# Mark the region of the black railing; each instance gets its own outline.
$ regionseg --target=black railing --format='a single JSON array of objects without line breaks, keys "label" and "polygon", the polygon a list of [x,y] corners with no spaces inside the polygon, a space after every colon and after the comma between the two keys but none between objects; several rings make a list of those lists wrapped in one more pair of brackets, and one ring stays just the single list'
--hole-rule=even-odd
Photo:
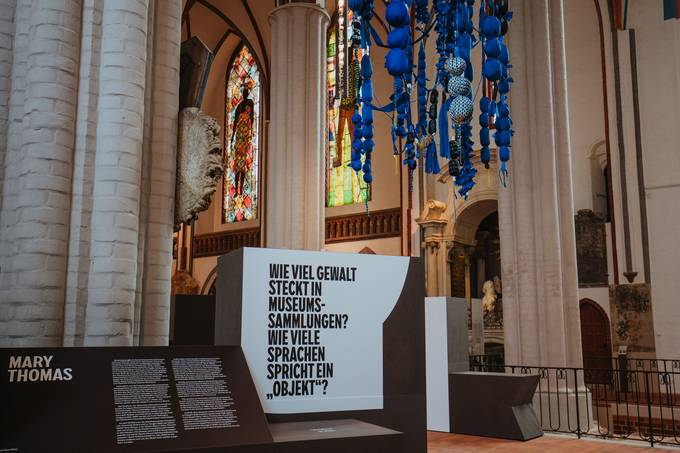
[{"label": "black railing", "polygon": [[659,444],[680,446],[680,365],[676,360],[646,360],[638,361],[634,359],[600,368],[543,367],[503,365],[501,356],[470,356],[470,367],[471,371],[537,374],[541,378],[534,398],[534,408],[544,430],[548,431],[573,434],[579,437],[588,436],[609,439],[624,439],[648,442],[652,446]]}]

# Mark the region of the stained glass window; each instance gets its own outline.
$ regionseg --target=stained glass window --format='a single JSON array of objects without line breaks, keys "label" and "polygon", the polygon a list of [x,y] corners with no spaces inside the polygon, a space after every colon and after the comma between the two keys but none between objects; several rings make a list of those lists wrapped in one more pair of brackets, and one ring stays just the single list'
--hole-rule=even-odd
[{"label": "stained glass window", "polygon": [[253,55],[245,45],[237,54],[227,74],[225,112],[224,147],[226,167],[223,188],[223,223],[233,223],[257,218],[258,198],[258,172],[260,137],[260,115],[261,105],[260,74]]},{"label": "stained glass window", "polygon": [[364,202],[370,198],[370,188],[363,180],[362,172],[357,173],[347,165],[351,162],[351,149],[353,130],[351,117],[354,112],[356,101],[355,85],[353,75],[361,55],[354,55],[349,45],[351,30],[346,26],[352,22],[352,12],[344,8],[345,0],[338,0],[338,24],[332,28],[328,39],[327,56],[327,111],[328,125],[327,180],[327,206],[332,207]]}]

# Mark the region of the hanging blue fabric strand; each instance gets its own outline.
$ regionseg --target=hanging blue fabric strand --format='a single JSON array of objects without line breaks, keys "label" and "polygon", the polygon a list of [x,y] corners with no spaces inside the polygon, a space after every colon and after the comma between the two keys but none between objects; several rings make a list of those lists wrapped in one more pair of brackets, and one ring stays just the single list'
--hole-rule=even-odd
[{"label": "hanging blue fabric strand", "polygon": [[[480,124],[483,128],[480,132],[480,140],[488,142],[488,129],[491,116],[495,116],[495,125],[494,142],[498,148],[499,174],[503,186],[507,185],[507,162],[510,157],[510,148],[513,134],[512,123],[507,97],[510,90],[510,85],[513,81],[508,72],[511,67],[509,53],[505,40],[509,22],[512,18],[512,14],[508,9],[508,2],[504,0],[489,1],[488,5],[480,9],[480,36],[483,46],[483,62],[482,69],[483,77],[493,83],[494,88],[489,98],[481,98],[480,103],[483,112],[488,114],[480,117]],[[487,169],[490,158],[490,150],[483,146],[481,158]]]},{"label": "hanging blue fabric strand", "polygon": [[[410,81],[410,75],[412,68],[412,60],[410,26],[410,16],[406,2],[402,0],[391,0],[386,9],[385,18],[390,27],[387,39],[389,50],[385,58],[385,66],[388,72],[394,79],[394,85],[393,102],[396,113],[395,118],[396,128],[393,134],[393,147],[396,148],[396,138],[407,138],[411,124],[410,119],[410,101],[408,93],[408,85],[404,82],[407,77]],[[404,151],[407,152],[406,146],[413,148],[413,139],[409,144],[408,140]],[[406,157],[405,164],[408,159],[408,166],[412,165],[415,161],[411,162],[411,158]],[[408,151],[414,152],[414,148]]]},{"label": "hanging blue fabric strand", "polygon": [[437,151],[434,142],[430,136],[426,139],[428,142],[426,147],[425,156],[425,169],[426,173],[437,174],[441,171],[437,155]]},{"label": "hanging blue fabric strand", "polygon": [[447,100],[444,93],[442,100],[441,110],[439,114],[439,130],[440,140],[439,144],[440,148],[440,156],[443,158],[451,158],[449,147],[449,134],[448,117],[447,113],[450,107],[453,98]]},{"label": "hanging blue fabric strand", "polygon": [[369,184],[373,181],[372,168],[372,153],[374,146],[374,142],[373,111],[371,105],[373,99],[372,70],[372,65],[370,60],[370,56],[367,54],[362,57],[361,64],[361,77],[363,81],[361,90],[362,96],[367,102],[363,102],[362,113],[362,134],[364,139],[363,146],[363,152],[365,156],[363,167],[363,179],[365,183]]},{"label": "hanging blue fabric strand", "polygon": [[418,84],[418,132],[419,138],[426,136],[427,120],[427,99],[426,76],[426,58],[424,42],[422,40],[419,47],[418,62],[418,76],[417,80]]}]

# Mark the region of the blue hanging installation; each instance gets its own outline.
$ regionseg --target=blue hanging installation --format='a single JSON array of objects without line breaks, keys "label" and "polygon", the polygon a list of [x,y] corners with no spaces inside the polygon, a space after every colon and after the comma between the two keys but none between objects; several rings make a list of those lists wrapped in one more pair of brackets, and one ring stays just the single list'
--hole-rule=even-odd
[{"label": "blue hanging installation", "polygon": [[[491,126],[495,128],[493,140],[498,152],[500,175],[505,185],[513,131],[508,102],[508,95],[512,81],[507,71],[511,68],[505,37],[512,15],[508,8],[508,0],[481,0],[478,29],[472,24],[476,0],[392,0],[387,3],[385,14],[388,31],[385,42],[370,22],[375,14],[373,0],[348,0],[349,7],[354,12],[352,44],[352,52],[364,51],[356,75],[357,104],[352,119],[354,131],[350,166],[357,172],[362,170],[365,183],[373,182],[372,153],[375,145],[373,119],[374,111],[391,114],[391,135],[393,152],[409,170],[409,188],[412,189],[413,173],[420,158],[424,159],[424,172],[440,173],[439,157],[448,159],[448,169],[459,195],[466,199],[473,187],[477,170],[472,163],[473,150],[472,123],[475,96],[473,92],[474,68],[471,59],[472,49],[480,43],[482,48],[481,84],[494,87],[492,91],[480,97],[480,160],[488,169],[491,158]],[[385,106],[375,106],[372,79],[371,48],[373,44],[388,49],[385,59],[385,68],[393,78],[393,93]],[[432,29],[436,35],[436,76],[432,87],[428,88],[426,42]],[[411,89],[415,78],[417,119],[413,121],[411,105]],[[414,64],[415,46],[419,41],[416,64]],[[414,30],[421,33],[415,40]],[[438,151],[435,138],[438,134]]]},{"label": "blue hanging installation", "polygon": [[416,30],[420,30],[417,75],[417,92],[418,120],[416,130],[416,137],[418,144],[419,156],[425,156],[425,173],[432,174],[437,174],[441,171],[437,155],[437,148],[433,135],[436,131],[436,105],[428,107],[428,92],[432,101],[436,104],[436,89],[431,91],[427,87],[427,59],[425,47],[431,28],[434,24],[431,13],[428,7],[428,0],[416,0],[415,7]]},{"label": "blue hanging installation", "polygon": [[473,103],[472,81],[474,76],[473,67],[471,61],[471,52],[474,41],[472,34],[473,30],[472,17],[474,0],[458,0],[452,2],[453,18],[448,35],[453,48],[453,54],[447,61],[447,68],[449,77],[447,88],[451,101],[448,113],[454,125],[454,140],[450,143],[451,153],[451,159],[457,160],[457,175],[452,175],[454,183],[458,188],[458,193],[465,199],[474,184],[474,177],[477,171],[471,162],[473,147],[471,122],[474,108]]},{"label": "blue hanging installation", "polygon": [[510,85],[513,81],[509,75],[510,63],[508,47],[505,42],[505,38],[512,15],[508,8],[508,0],[485,0],[480,8],[479,21],[479,33],[483,48],[482,74],[485,84],[488,80],[493,88],[492,93],[488,93],[491,97],[484,96],[480,100],[480,107],[481,113],[479,117],[480,128],[481,160],[488,170],[491,157],[490,147],[490,124],[493,117],[495,132],[493,136],[495,145],[498,149],[498,158],[500,162],[499,172],[503,185],[507,185],[507,163],[510,158],[510,150],[513,134],[512,123],[509,106],[507,101]]}]

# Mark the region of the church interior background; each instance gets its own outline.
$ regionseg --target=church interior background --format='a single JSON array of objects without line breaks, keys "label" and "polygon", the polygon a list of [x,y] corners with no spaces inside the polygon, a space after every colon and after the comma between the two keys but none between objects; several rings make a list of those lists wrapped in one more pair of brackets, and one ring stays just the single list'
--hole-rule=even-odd
[{"label": "church interior background", "polygon": [[[476,185],[466,198],[456,195],[445,160],[438,174],[425,174],[422,162],[412,176],[392,153],[389,116],[375,113],[374,181],[369,184],[350,167],[355,96],[348,87],[358,58],[350,52],[352,13],[346,0],[297,2],[266,0],[153,0],[118,3],[84,0],[64,9],[62,20],[73,28],[54,47],[37,32],[41,15],[30,15],[30,0],[0,0],[0,346],[161,345],[171,342],[171,297],[184,294],[214,296],[217,257],[240,247],[302,248],[347,253],[422,256],[425,262],[427,295],[460,297],[468,304],[469,346],[471,355],[503,355],[506,363],[554,366],[585,366],[598,358],[622,354],[641,359],[679,359],[680,325],[678,262],[680,255],[680,155],[676,136],[680,113],[680,7],[670,16],[664,0],[510,0],[515,15],[508,39],[515,81],[510,97],[516,133],[507,181],[500,177],[496,158],[486,169],[475,151]],[[199,111],[217,121],[222,169],[206,209],[173,230],[179,95],[180,49],[193,40],[211,53]],[[371,52],[375,98],[385,104],[390,98],[393,82],[384,69],[385,50],[376,46]],[[434,79],[435,41],[428,40],[428,78]],[[115,10],[133,25],[117,29],[109,10]],[[472,52],[475,66],[482,64],[479,49]],[[59,73],[58,84],[47,83],[51,73]],[[52,62],[42,57],[52,51],[59,53]],[[375,0],[382,16],[387,2]]]},{"label": "church interior background", "polygon": [[[571,199],[563,201],[573,205],[572,225],[578,266],[569,270],[577,280],[572,292],[580,306],[581,326],[587,329],[596,321],[610,330],[584,334],[584,352],[613,355],[621,344],[628,346],[628,353],[645,357],[674,357],[676,315],[672,264],[678,238],[672,222],[680,161],[672,143],[672,125],[680,102],[674,86],[680,76],[678,59],[655,44],[660,40],[671,46],[678,46],[677,20],[664,21],[662,1],[649,5],[631,4],[625,28],[616,15],[617,2],[575,0],[563,3],[566,84],[566,108],[569,123]],[[501,250],[505,236],[499,233],[499,207],[513,191],[530,190],[537,182],[520,182],[517,170],[512,173],[510,187],[500,187],[496,168],[480,167],[475,188],[468,199],[455,198],[446,167],[439,176],[417,172],[411,191],[404,168],[394,163],[388,136],[377,138],[374,165],[380,180],[368,185],[349,168],[353,99],[348,99],[346,68],[353,64],[348,51],[353,13],[342,0],[325,4],[330,18],[326,33],[327,140],[325,146],[324,249],[329,251],[408,255],[436,255],[429,273],[438,273],[429,294],[466,298],[483,311],[484,337],[476,352],[503,352],[503,314]],[[263,244],[262,225],[266,218],[266,158],[277,149],[267,141],[269,67],[258,63],[269,60],[271,52],[269,15],[271,4],[252,1],[226,8],[220,2],[198,1],[184,6],[182,40],[197,35],[215,54],[201,109],[224,125],[222,135],[232,130],[234,106],[240,101],[240,89],[233,85],[247,82],[261,88],[251,94],[256,108],[248,177],[249,197],[234,196],[229,185],[234,173],[230,165],[208,210],[174,236],[174,272],[191,274],[191,285],[176,290],[209,295],[214,289],[216,257],[240,245],[259,246]],[[624,313],[615,308],[626,304],[617,288],[628,288],[645,308],[644,312]],[[375,71],[376,98],[388,99],[391,83],[387,74]],[[490,310],[481,303],[486,281],[492,281],[496,300]],[[376,115],[376,130],[389,131],[389,118]],[[385,52],[377,47],[373,58],[375,67],[381,66]],[[223,138],[225,159],[233,159],[230,141]],[[516,211],[518,228],[533,218]],[[541,304],[543,288],[537,280],[533,296]],[[435,220],[444,220],[431,235],[427,227]],[[238,218],[233,206],[242,206],[249,205]],[[547,208],[535,207],[534,217]],[[631,337],[639,338],[637,344],[627,344]],[[519,49],[513,51],[513,59],[519,58]]]}]

